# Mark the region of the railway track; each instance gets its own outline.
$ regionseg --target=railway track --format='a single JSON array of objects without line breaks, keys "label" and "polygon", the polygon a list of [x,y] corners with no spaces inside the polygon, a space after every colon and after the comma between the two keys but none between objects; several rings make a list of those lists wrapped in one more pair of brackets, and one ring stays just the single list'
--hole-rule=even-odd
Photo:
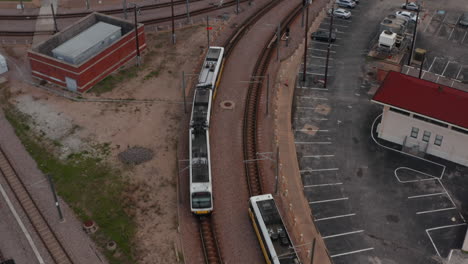
[{"label": "railway track", "polygon": [[52,258],[55,264],[73,264],[73,261],[48,223],[30,194],[26,188],[24,183],[21,179],[4,152],[0,148],[0,175],[4,177],[15,196],[43,244]]},{"label": "railway track", "polygon": [[[48,18],[53,17],[50,15],[0,15],[0,20],[34,20],[40,18],[38,17],[44,18]],[[56,18],[59,19],[74,18],[78,18],[83,17],[90,14],[95,11],[87,11],[85,12],[76,12],[70,13],[56,14]],[[153,4],[141,6],[141,11],[148,11],[172,6],[171,5],[171,2],[164,2],[166,3]],[[98,10],[95,12],[105,13],[103,14],[112,15],[119,14],[125,11],[121,8],[117,8],[115,9],[104,10],[100,11]],[[187,4],[187,0],[178,0],[174,2],[174,6],[179,5],[183,5]],[[200,2],[205,0],[189,0],[190,3]],[[130,10],[132,9],[127,9]]]},{"label": "railway track", "polygon": [[[190,14],[192,16],[200,15],[208,13],[219,10],[236,5],[238,0],[233,0],[223,4],[222,6],[212,6],[205,8],[200,9],[191,11]],[[53,34],[53,31],[0,31],[0,36],[16,36],[20,37],[29,36],[33,36],[36,34]],[[157,18],[147,19],[143,19],[138,22],[142,23],[146,25],[150,25],[162,23],[171,21],[172,15],[168,17]],[[174,15],[174,20],[186,19],[188,14],[184,13],[178,15]],[[238,2],[243,3],[250,0],[241,0]],[[74,18],[72,16],[65,18]],[[0,15],[0,21],[2,18]]]},{"label": "railway track", "polygon": [[[204,253],[206,263],[211,264],[222,264],[222,259],[221,254],[213,227],[212,216],[202,217],[199,219],[200,225],[200,234],[202,242]],[[224,44],[225,52],[225,61],[228,59],[232,51],[238,43],[242,37],[246,34],[252,25],[256,23],[259,19],[267,13],[278,4],[284,0],[273,0],[265,5],[260,11],[252,15],[243,22],[237,29],[228,39]]]},{"label": "railway track", "polygon": [[[243,140],[244,148],[244,160],[257,160],[258,146],[258,140],[257,125],[260,118],[258,109],[262,92],[263,82],[255,82],[249,84],[246,106],[244,114]],[[249,190],[250,196],[254,196],[263,194],[262,189],[262,171],[259,163],[256,161],[245,164],[247,180],[249,185]],[[256,64],[251,76],[265,76],[268,69],[268,66],[276,47],[274,44],[277,36],[273,33],[269,42],[266,43]],[[302,8],[302,3],[300,3],[290,14],[281,21],[281,33],[284,32],[301,12]]]}]

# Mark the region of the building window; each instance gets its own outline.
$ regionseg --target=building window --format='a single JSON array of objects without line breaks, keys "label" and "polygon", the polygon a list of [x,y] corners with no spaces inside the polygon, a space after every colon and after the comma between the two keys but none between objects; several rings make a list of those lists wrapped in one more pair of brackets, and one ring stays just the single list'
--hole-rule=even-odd
[{"label": "building window", "polygon": [[410,116],[410,113],[402,110],[391,107],[390,108],[389,110],[403,115]]},{"label": "building window", "polygon": [[441,146],[442,140],[443,140],[443,136],[440,135],[436,135],[434,142],[435,145],[440,146]]},{"label": "building window", "polygon": [[416,138],[418,137],[419,129],[419,128],[412,127],[411,136],[411,137]]},{"label": "building window", "polygon": [[426,131],[424,131],[423,138],[422,140],[426,142],[430,142],[429,141],[431,134],[430,132]]}]

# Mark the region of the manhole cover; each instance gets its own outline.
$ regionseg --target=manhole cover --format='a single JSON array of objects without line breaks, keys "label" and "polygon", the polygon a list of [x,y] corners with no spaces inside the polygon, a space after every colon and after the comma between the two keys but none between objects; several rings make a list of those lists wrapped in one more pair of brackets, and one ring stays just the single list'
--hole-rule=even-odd
[{"label": "manhole cover", "polygon": [[233,101],[225,100],[227,101],[222,101],[220,104],[220,105],[222,109],[226,109],[230,110],[234,109],[235,105]]}]

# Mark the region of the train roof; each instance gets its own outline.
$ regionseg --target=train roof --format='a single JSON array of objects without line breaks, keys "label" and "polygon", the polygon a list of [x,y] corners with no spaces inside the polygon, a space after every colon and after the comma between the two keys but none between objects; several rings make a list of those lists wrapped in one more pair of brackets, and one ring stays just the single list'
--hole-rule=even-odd
[{"label": "train roof", "polygon": [[213,88],[219,69],[220,65],[219,65],[222,59],[224,51],[224,48],[220,47],[215,47],[213,46],[209,48],[199,75],[197,87],[206,87]]},{"label": "train roof", "polygon": [[211,99],[212,91],[209,89],[196,89],[195,92],[193,103],[191,122],[192,127],[193,126],[197,126],[199,125],[204,126],[208,126],[209,122],[210,101]]},{"label": "train roof", "polygon": [[206,130],[202,130],[190,129],[191,137],[191,156],[190,160],[191,164],[191,172],[192,182],[198,183],[209,182],[209,160],[208,137],[208,133]]},{"label": "train roof", "polygon": [[254,210],[257,217],[262,219],[264,223],[259,223],[262,230],[264,239],[269,241],[265,241],[271,252],[271,246],[273,247],[276,254],[276,260],[272,255],[273,263],[288,264],[292,264],[301,263],[291,241],[288,233],[283,223],[282,219],[272,195],[270,194],[265,195],[254,196],[249,199],[253,205]]}]

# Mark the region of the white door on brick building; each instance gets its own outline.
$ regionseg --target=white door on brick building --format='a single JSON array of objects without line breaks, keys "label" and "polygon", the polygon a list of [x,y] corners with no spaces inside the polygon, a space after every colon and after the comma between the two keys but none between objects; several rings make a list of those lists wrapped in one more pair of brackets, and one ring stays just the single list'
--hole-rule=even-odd
[{"label": "white door on brick building", "polygon": [[77,91],[77,84],[75,79],[70,79],[72,78],[65,77],[66,81],[67,88],[72,91]]}]

